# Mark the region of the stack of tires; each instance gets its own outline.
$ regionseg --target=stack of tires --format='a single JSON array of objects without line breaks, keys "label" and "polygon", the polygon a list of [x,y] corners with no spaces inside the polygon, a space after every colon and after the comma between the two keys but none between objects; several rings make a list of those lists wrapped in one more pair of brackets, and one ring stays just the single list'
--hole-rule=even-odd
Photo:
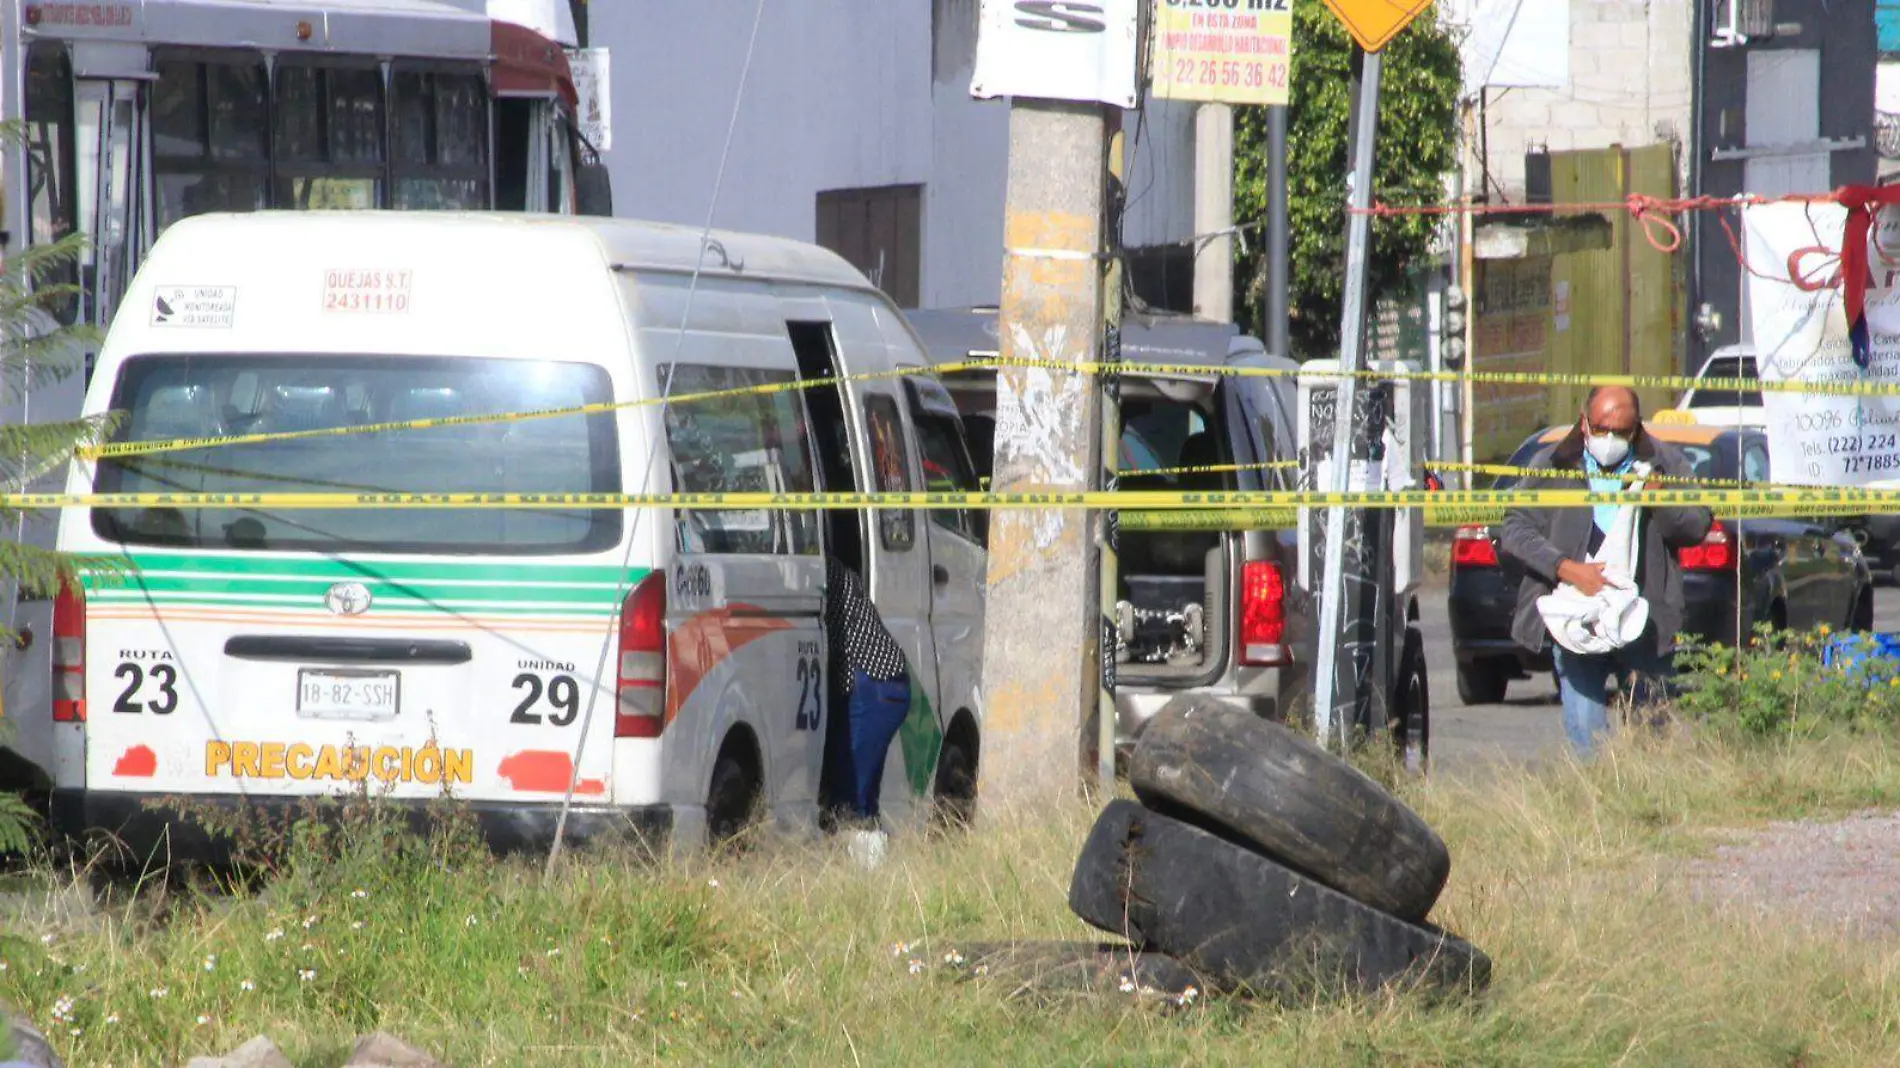
[{"label": "stack of tires", "polygon": [[1171,957],[1221,987],[1296,996],[1344,990],[1370,991],[1393,984],[1442,992],[1477,991],[1489,982],[1490,960],[1470,943],[1424,922],[1449,877],[1450,859],[1443,840],[1416,814],[1364,774],[1293,731],[1207,697],[1183,695],[1148,723],[1129,766],[1137,801],[1115,800],[1099,816],[1078,861],[1070,891],[1070,908],[1089,924],[1126,938],[1138,949]]}]

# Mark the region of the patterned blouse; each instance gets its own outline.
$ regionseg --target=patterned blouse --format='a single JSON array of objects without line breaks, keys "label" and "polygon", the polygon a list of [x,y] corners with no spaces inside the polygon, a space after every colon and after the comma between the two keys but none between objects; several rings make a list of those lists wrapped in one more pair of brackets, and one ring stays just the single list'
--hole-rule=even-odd
[{"label": "patterned blouse", "polygon": [[845,693],[850,694],[854,688],[854,671],[861,671],[870,678],[881,681],[892,681],[906,676],[907,662],[901,649],[886,628],[863,582],[856,573],[833,558],[826,557],[827,590],[824,602],[823,620],[829,643],[829,660],[832,677],[841,681]]}]

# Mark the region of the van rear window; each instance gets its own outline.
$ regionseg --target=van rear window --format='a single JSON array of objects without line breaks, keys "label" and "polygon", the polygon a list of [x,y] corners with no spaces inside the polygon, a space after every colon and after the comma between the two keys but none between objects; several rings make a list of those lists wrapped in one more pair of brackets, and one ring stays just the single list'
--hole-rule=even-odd
[{"label": "van rear window", "polygon": [[[611,402],[613,389],[605,369],[590,365],[525,360],[308,355],[176,356],[133,357],[122,368],[111,407],[125,414],[115,441],[150,441],[303,431],[442,417],[491,415]],[[604,413],[224,445],[100,461],[94,486],[100,492],[153,493],[577,493],[620,492],[620,465],[612,415]],[[618,544],[623,519],[617,510],[421,509],[278,510],[251,508],[186,509],[150,507],[93,510],[93,527],[102,538],[128,544],[248,550],[369,551],[520,555],[592,552]]]}]

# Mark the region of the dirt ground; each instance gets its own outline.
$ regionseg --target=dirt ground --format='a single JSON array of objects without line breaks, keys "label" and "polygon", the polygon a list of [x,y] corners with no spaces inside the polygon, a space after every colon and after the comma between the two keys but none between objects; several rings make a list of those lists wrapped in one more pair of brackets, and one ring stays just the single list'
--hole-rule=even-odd
[{"label": "dirt ground", "polygon": [[1799,821],[1774,824],[1753,836],[1719,847],[1714,856],[1696,862],[1689,869],[1697,897],[1754,914],[1803,919],[1816,927],[1859,937],[1900,940],[1900,813],[1867,812],[1836,821]]}]

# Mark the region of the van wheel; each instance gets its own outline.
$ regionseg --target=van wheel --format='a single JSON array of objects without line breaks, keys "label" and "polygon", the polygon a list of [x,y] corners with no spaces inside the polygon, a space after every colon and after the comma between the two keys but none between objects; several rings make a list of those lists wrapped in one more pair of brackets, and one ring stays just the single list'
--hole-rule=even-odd
[{"label": "van wheel", "polygon": [[1850,616],[1847,629],[1851,632],[1872,632],[1874,625],[1874,601],[1872,587],[1867,587],[1862,589],[1856,600],[1854,608]]},{"label": "van wheel", "polygon": [[1408,627],[1405,635],[1398,680],[1388,720],[1388,728],[1395,754],[1409,774],[1424,775],[1428,769],[1430,725],[1430,700],[1422,636],[1416,628]]},{"label": "van wheel", "polygon": [[975,817],[977,794],[974,746],[964,732],[955,731],[945,739],[940,755],[934,784],[933,813],[936,826],[948,830],[962,830],[972,826]]},{"label": "van wheel", "polygon": [[1504,700],[1509,682],[1508,676],[1493,660],[1476,660],[1456,664],[1457,691],[1462,703],[1468,706],[1475,705],[1497,704]]},{"label": "van wheel", "polygon": [[754,822],[760,794],[759,775],[741,747],[729,742],[716,761],[711,777],[707,803],[708,845],[718,847],[737,844],[733,841]]}]

